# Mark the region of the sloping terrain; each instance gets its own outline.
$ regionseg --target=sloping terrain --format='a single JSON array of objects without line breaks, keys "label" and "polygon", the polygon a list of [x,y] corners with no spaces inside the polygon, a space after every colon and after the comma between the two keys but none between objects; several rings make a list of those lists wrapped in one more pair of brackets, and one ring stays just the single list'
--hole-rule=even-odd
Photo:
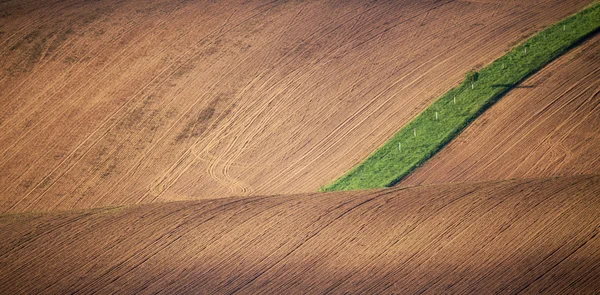
[{"label": "sloping terrain", "polygon": [[600,36],[597,35],[546,67],[516,88],[482,115],[439,153],[401,182],[402,186],[421,184],[493,180],[587,174],[596,174],[600,171]]},{"label": "sloping terrain", "polygon": [[499,1],[332,1],[166,1],[103,0],[25,1],[17,0],[0,2],[0,148],[0,212],[42,211],[183,199],[314,191],[356,165],[438,96],[456,84],[473,65],[489,63],[521,38],[582,8],[590,1],[577,0]]},{"label": "sloping terrain", "polygon": [[65,213],[25,213],[0,216],[0,289],[7,294],[153,293],[252,294],[257,292],[278,294],[307,293],[365,293],[372,294],[455,293],[472,292],[476,294],[507,293],[590,294],[600,289],[600,176],[576,176],[569,177],[468,184],[452,184],[356,192],[343,192],[305,195],[239,198],[148,204],[133,207]]}]

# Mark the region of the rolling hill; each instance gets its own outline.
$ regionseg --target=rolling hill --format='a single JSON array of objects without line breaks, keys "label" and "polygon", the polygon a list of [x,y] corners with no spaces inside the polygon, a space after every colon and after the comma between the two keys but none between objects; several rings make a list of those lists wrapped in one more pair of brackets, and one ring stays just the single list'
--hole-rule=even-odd
[{"label": "rolling hill", "polygon": [[318,189],[356,166],[434,101],[462,81],[467,71],[482,68],[528,37],[585,7],[591,0],[374,0],[275,1],[271,0],[97,0],[0,0],[0,294],[443,294],[598,293],[600,283],[600,34],[595,34],[511,90],[426,163],[393,188],[321,193]]},{"label": "rolling hill", "polygon": [[406,294],[429,293],[575,293],[590,294],[600,289],[600,176],[573,176],[569,177],[462,184],[450,184],[368,191],[239,198],[147,204],[132,207],[43,214],[25,213],[0,215],[0,230],[3,234],[0,247],[0,289],[7,293],[83,294],[98,293],[155,293],[250,294],[261,293],[290,294],[299,292],[316,294],[333,293]]},{"label": "rolling hill", "polygon": [[579,10],[590,1],[575,0],[501,1],[333,1],[183,1],[161,0],[149,2],[112,0],[18,1],[0,2],[0,154],[0,212],[47,211],[204,198],[310,192],[340,176],[367,156],[437,97],[460,81],[469,68],[490,62],[526,36]]},{"label": "rolling hill", "polygon": [[600,74],[600,34],[595,36],[543,69],[513,90],[474,122],[460,135],[435,156],[401,182],[400,186],[437,183],[482,181],[521,178],[531,178],[567,175],[596,174],[600,171]]}]

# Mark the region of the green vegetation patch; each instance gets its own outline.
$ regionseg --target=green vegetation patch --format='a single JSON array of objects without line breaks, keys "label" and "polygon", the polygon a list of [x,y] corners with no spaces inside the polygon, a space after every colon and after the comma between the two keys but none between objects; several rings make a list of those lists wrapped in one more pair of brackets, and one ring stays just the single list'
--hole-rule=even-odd
[{"label": "green vegetation patch", "polygon": [[362,163],[337,180],[321,189],[323,191],[356,190],[393,186],[440,150],[489,107],[520,82],[600,29],[600,3],[595,3],[578,13],[540,32],[478,72],[469,72],[462,84],[443,95],[397,133],[386,143],[371,155]]}]

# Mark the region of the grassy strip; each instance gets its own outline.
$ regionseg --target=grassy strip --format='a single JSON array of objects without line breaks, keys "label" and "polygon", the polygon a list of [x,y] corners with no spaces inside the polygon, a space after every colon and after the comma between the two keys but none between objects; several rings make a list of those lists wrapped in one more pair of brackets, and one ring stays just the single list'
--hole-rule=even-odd
[{"label": "grassy strip", "polygon": [[435,154],[455,137],[475,119],[516,85],[571,48],[575,46],[600,29],[600,3],[596,2],[578,13],[540,32],[489,65],[480,70],[478,78],[474,85],[466,79],[462,84],[443,95],[397,133],[386,143],[371,155],[362,163],[337,180],[321,189],[323,191],[351,190],[387,187],[394,185]]}]

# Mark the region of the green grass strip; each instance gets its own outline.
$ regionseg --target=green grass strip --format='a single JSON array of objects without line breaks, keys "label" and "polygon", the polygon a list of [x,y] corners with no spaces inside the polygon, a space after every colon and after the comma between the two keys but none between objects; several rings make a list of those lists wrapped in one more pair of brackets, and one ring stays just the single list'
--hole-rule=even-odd
[{"label": "green grass strip", "polygon": [[479,71],[479,76],[474,86],[466,79],[458,86],[452,89],[438,99],[397,133],[387,142],[359,165],[332,183],[321,188],[322,191],[357,190],[393,186],[440,150],[482,113],[516,85],[599,30],[600,26],[600,3],[596,2],[580,12],[561,21],[538,33],[500,58]]}]

